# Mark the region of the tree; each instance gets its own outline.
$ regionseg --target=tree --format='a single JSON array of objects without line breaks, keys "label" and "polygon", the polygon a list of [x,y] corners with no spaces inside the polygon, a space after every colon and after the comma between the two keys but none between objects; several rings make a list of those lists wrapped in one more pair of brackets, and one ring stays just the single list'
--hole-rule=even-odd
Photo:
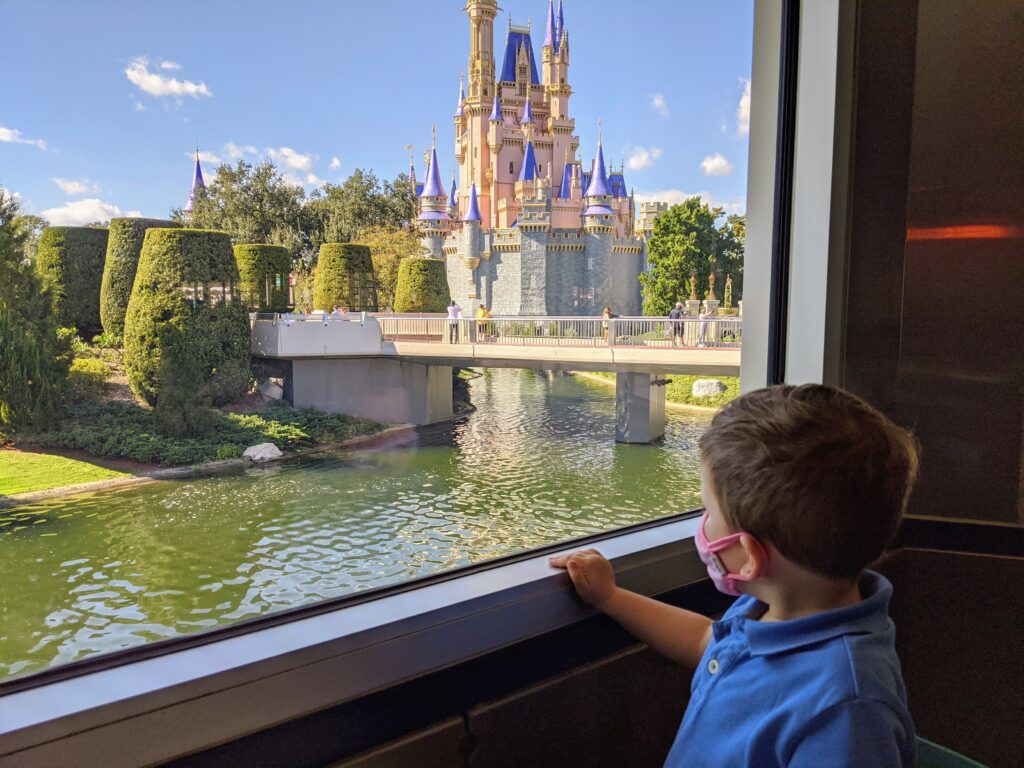
[{"label": "tree", "polygon": [[357,312],[374,312],[378,310],[372,259],[368,246],[349,243],[328,243],[321,246],[314,280],[313,303],[315,308],[327,310],[339,305]]},{"label": "tree", "polygon": [[311,221],[305,205],[306,199],[302,187],[287,184],[273,164],[269,161],[253,165],[240,160],[236,166],[221,165],[207,187],[207,193],[198,198],[191,213],[186,214],[179,209],[172,210],[172,219],[192,227],[227,232],[236,243],[269,244],[285,246],[291,251],[293,260],[309,259],[320,244],[311,242]]},{"label": "tree", "polygon": [[8,433],[25,426],[42,426],[57,416],[70,357],[67,342],[59,336],[52,292],[25,257],[25,243],[30,235],[23,218],[19,216],[18,202],[0,187],[0,352],[0,432]]},{"label": "tree", "polygon": [[724,215],[723,208],[712,208],[696,196],[670,208],[656,219],[653,233],[647,242],[649,270],[640,276],[644,297],[644,313],[651,315],[666,315],[676,301],[685,300],[690,294],[689,277],[696,274],[696,295],[703,299],[710,289],[709,276],[714,271],[720,293],[727,274],[731,274],[735,298],[741,298],[744,221],[743,216],[729,216],[720,228],[714,223]]},{"label": "tree", "polygon": [[357,169],[340,185],[326,184],[323,189],[310,203],[311,213],[319,219],[321,242],[349,242],[355,240],[363,229],[374,227],[397,229],[407,225],[413,218],[416,202],[410,189],[408,177],[402,173],[392,182],[381,182],[372,171]]},{"label": "tree", "polygon": [[409,229],[374,226],[361,229],[358,236],[358,242],[369,247],[376,277],[378,306],[383,309],[394,307],[399,265],[405,257],[421,255],[423,249],[417,234]]}]

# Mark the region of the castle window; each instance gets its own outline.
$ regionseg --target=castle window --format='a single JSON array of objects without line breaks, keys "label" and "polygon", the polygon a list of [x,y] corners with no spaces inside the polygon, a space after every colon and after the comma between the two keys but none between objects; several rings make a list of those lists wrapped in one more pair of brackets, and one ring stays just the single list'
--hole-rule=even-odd
[{"label": "castle window", "polygon": [[594,266],[594,262],[593,257],[588,257],[587,260],[587,268],[588,270],[592,270]]},{"label": "castle window", "polygon": [[510,160],[509,165],[509,172],[510,174],[514,174],[514,162]]}]

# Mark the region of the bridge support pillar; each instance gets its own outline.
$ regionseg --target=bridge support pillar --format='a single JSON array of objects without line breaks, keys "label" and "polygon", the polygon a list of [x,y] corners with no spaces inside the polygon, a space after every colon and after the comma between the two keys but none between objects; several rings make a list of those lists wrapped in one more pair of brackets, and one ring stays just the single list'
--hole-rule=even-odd
[{"label": "bridge support pillar", "polygon": [[644,373],[619,372],[616,376],[616,441],[626,443],[648,443],[663,437],[665,429],[665,393],[664,380],[655,375]]},{"label": "bridge support pillar", "polygon": [[295,360],[292,364],[292,403],[296,408],[311,407],[330,413],[339,413],[366,418],[385,423],[429,424],[450,418],[453,414],[452,367],[417,364],[393,359],[371,358]]}]

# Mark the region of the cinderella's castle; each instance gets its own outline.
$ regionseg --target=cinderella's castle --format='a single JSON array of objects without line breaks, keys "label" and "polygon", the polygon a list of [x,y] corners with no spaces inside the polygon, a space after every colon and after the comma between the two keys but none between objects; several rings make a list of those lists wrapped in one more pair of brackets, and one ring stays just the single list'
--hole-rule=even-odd
[{"label": "cinderella's castle", "polygon": [[418,184],[410,171],[419,199],[418,224],[423,243],[435,257],[445,259],[451,296],[467,310],[484,303],[495,314],[528,315],[596,315],[607,305],[617,314],[641,314],[639,275],[644,264],[643,241],[634,236],[634,200],[627,192],[621,169],[606,170],[599,129],[596,157],[586,170],[578,158],[579,142],[569,110],[570,43],[560,0],[556,14],[550,0],[540,60],[534,54],[530,28],[509,25],[500,74],[495,69],[493,24],[498,11],[497,0],[466,0],[471,36],[467,93],[461,84],[455,117],[457,187],[454,173],[450,194],[445,194],[435,146],[430,151],[424,183]]}]

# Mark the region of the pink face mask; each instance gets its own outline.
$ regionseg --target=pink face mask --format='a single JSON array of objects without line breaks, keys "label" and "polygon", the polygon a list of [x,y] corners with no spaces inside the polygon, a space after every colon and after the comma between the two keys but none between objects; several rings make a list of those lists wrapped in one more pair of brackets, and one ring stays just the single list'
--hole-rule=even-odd
[{"label": "pink face mask", "polygon": [[738,541],[742,535],[748,536],[760,556],[762,564],[762,574],[767,565],[767,551],[756,538],[745,532],[739,532],[722,537],[713,541],[709,541],[706,536],[705,527],[708,517],[706,510],[700,522],[695,539],[695,543],[699,558],[706,564],[709,576],[717,589],[726,595],[739,596],[741,593],[737,585],[740,582],[750,581],[750,578],[735,574],[729,574],[723,562],[717,553],[727,548]]}]

